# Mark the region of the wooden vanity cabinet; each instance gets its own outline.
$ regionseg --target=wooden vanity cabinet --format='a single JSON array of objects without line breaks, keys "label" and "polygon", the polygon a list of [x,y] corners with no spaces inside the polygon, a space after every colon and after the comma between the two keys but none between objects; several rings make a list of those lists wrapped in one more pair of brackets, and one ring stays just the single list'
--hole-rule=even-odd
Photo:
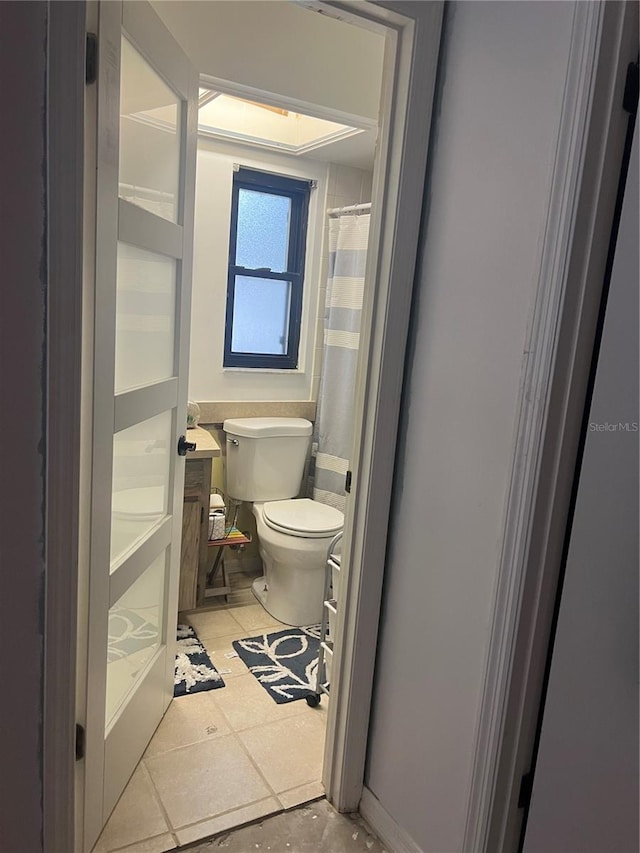
[{"label": "wooden vanity cabinet", "polygon": [[221,454],[219,447],[209,432],[201,428],[188,430],[187,441],[196,441],[196,451],[186,456],[182,533],[180,578],[178,607],[180,611],[193,609],[203,604],[208,564],[208,526],[212,473],[212,458]]}]

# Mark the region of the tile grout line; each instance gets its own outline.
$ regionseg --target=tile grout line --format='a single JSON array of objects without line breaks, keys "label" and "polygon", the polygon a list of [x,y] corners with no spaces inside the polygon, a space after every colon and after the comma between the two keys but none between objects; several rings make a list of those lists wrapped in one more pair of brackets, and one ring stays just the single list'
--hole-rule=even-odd
[{"label": "tile grout line", "polygon": [[[242,751],[246,756],[266,788],[270,793],[268,797],[262,798],[219,814],[207,817],[198,822],[180,827],[180,829],[196,826],[200,823],[204,823],[231,813],[247,806],[255,805],[261,802],[272,799],[279,805],[281,811],[285,811],[285,807],[280,798],[260,769],[234,727],[220,705],[215,699],[214,695],[211,698],[229,727],[231,734]],[[173,824],[165,807],[150,770],[146,762],[144,755],[139,761],[143,766],[144,771],[148,779],[151,784],[153,795],[157,803],[169,830],[169,833],[162,833],[161,835],[149,836],[141,841],[147,841],[156,837],[160,837],[164,834],[169,834],[177,847],[181,846],[177,836],[178,829]],[[239,627],[243,633],[247,631],[261,631],[266,632],[276,630],[275,626],[265,626],[264,629],[259,628],[245,629],[229,612],[229,615]],[[188,746],[192,746],[206,741],[196,741],[192,744],[182,745],[173,749],[156,755],[164,755],[168,753]],[[254,730],[270,723],[261,723],[243,730],[242,731]],[[199,640],[205,645],[205,639],[198,634]],[[197,628],[193,625],[187,616],[187,620],[197,633]],[[210,740],[217,740],[228,736],[222,735],[218,738],[213,738]],[[247,675],[254,677],[251,672],[247,668]],[[233,634],[225,634],[220,637],[229,637]],[[126,853],[126,847],[119,849],[124,853]],[[243,635],[233,639],[245,639]],[[287,790],[289,791],[301,786],[295,786]],[[118,853],[117,848],[109,853]],[[286,719],[294,714],[280,718]],[[214,640],[218,638],[208,638]],[[270,722],[279,722],[277,720]],[[286,628],[284,625],[282,629]],[[208,692],[213,693],[213,691]]]},{"label": "tile grout line", "polygon": [[[156,798],[160,801],[160,807],[167,823],[172,837],[177,847],[181,846],[177,833],[233,813],[240,810],[271,799],[277,804],[278,808],[272,815],[286,810],[277,794],[258,768],[237,734],[232,729],[230,733],[214,740],[231,737],[239,745],[241,750],[248,758],[252,766],[267,789],[267,796],[233,807],[222,812],[210,815],[192,823],[174,827],[162,802],[151,773],[145,763],[145,769],[150,778]],[[109,853],[119,853],[119,851],[109,851]],[[177,746],[176,750],[182,748]],[[205,835],[203,839],[209,837]],[[142,839],[145,841],[150,839]]]},{"label": "tile grout line", "polygon": [[[209,736],[202,739],[172,747],[149,756],[148,759],[150,760],[164,756],[182,749],[187,749],[187,748],[212,741],[218,740],[228,736],[228,734],[221,734],[220,736],[214,737]],[[146,759],[140,759],[143,760],[148,760]],[[231,734],[230,730],[229,734]]]},{"label": "tile grout line", "polygon": [[[215,697],[212,697],[217,706],[222,714],[230,729],[235,734],[252,730],[288,719],[297,716],[302,716],[302,712],[298,711],[285,714],[282,716],[267,722],[262,721],[253,725],[237,729],[231,722],[225,713],[223,707],[217,702]],[[252,674],[249,671],[247,674],[251,676],[259,687],[264,690]],[[287,705],[295,703],[291,702],[289,703],[281,703]],[[303,701],[303,698],[293,701]],[[244,676],[236,676],[236,678],[245,677]],[[326,730],[326,720],[325,722],[325,732]],[[277,705],[278,703],[273,703]]]},{"label": "tile grout line", "polygon": [[[225,714],[223,709],[217,701],[215,695],[210,695],[217,711],[223,716],[223,721],[228,727],[229,731],[225,734],[221,734],[214,737],[208,736],[200,738],[196,740],[170,747],[148,756],[145,755],[141,760],[148,760],[199,744],[204,743],[226,737],[232,734],[238,734],[264,727],[297,717],[303,716],[306,710],[292,712],[267,722],[262,721],[253,725],[240,729],[235,729]],[[241,678],[252,673],[248,672],[242,674],[233,676],[233,678]],[[282,703],[288,705],[293,705],[294,702]],[[303,702],[302,698],[295,701]],[[206,692],[213,694],[213,690]],[[311,710],[310,713],[318,713]],[[326,729],[326,719],[325,722],[325,731]]]},{"label": "tile grout line", "polygon": [[[216,708],[223,717],[224,721],[229,726],[229,731],[225,734],[221,734],[214,737],[209,736],[190,742],[177,745],[142,758],[141,760],[155,759],[157,757],[167,755],[173,752],[200,744],[221,739],[232,734],[240,734],[264,727],[279,723],[284,720],[289,720],[293,718],[303,716],[302,712],[296,712],[268,722],[261,722],[251,726],[237,730],[233,727],[225,715],[221,707],[216,702]],[[214,701],[216,697],[211,697]]]},{"label": "tile grout line", "polygon": [[[285,808],[278,795],[259,768],[253,758],[248,749],[239,737],[239,733],[235,731],[226,717],[223,710],[220,707],[220,711],[230,728],[230,734],[211,739],[212,741],[221,740],[226,737],[233,737],[264,784],[269,793],[269,797],[264,797],[246,804],[245,806],[251,805],[267,799],[274,799],[283,811]],[[142,758],[140,763],[144,763],[144,769],[151,782],[154,794],[159,803],[163,815],[172,835],[178,847],[179,844],[176,833],[185,827],[176,828],[171,821],[157,789],[151,772],[147,766],[145,758]],[[237,806],[236,808],[229,810],[218,815],[211,815],[195,823],[199,823],[216,818],[231,811],[236,811],[244,806]],[[160,754],[165,755],[169,753],[186,747],[182,746]],[[252,729],[260,728],[260,726],[256,726]]]},{"label": "tile grout line", "polygon": [[[318,780],[309,780],[299,785],[295,785],[279,793],[275,791],[262,772],[255,761],[248,748],[244,743],[240,735],[245,732],[250,731],[254,732],[258,729],[282,722],[290,718],[285,717],[277,720],[247,729],[242,729],[240,732],[232,731],[239,741],[242,748],[247,755],[257,771],[263,779],[269,788],[273,791],[275,796],[285,809],[279,795],[313,783],[317,781],[322,782],[322,771]],[[301,714],[296,714],[297,717],[302,716]],[[325,735],[326,733],[326,720],[325,722]]]},{"label": "tile grout line", "polygon": [[[322,780],[321,779],[317,780],[313,780],[309,782],[303,783],[299,785],[296,785],[281,792],[281,794],[285,794],[298,789],[299,788],[307,787],[307,786],[318,783],[322,784]],[[324,792],[323,794],[318,796],[325,796]]]},{"label": "tile grout line", "polygon": [[236,611],[251,607],[257,607],[264,610],[258,601],[248,604],[228,605],[215,607],[209,610],[196,610],[190,611],[182,617],[190,622],[192,616],[203,616],[223,612],[227,613],[240,628],[241,630],[246,631],[260,630],[270,628],[274,630],[283,630],[294,627],[281,622],[273,617],[265,611],[265,615],[272,621],[278,624],[260,625],[253,626],[250,628],[245,628],[233,614]]},{"label": "tile grout line", "polygon": [[197,628],[189,623],[196,632],[198,638],[203,644],[209,642],[228,637],[233,636],[235,640],[240,640],[249,639],[256,635],[263,635],[289,629],[291,626],[281,625],[283,626],[267,626],[247,628],[242,628],[237,637],[234,632],[227,632],[213,636],[208,637],[198,632]]},{"label": "tile grout line", "polygon": [[170,834],[175,842],[175,846],[178,847],[179,843],[175,833],[172,821],[170,819],[161,797],[157,788],[151,772],[146,763],[146,759],[143,757],[140,762],[144,765],[144,769],[150,781],[154,795],[157,801],[162,814],[167,824]]},{"label": "tile grout line", "polygon": [[[150,836],[137,842],[133,842],[123,847],[115,848],[107,852],[110,853],[127,853],[127,851],[135,850],[137,846],[146,842],[168,835],[170,835],[176,843],[177,848],[179,845],[175,836],[171,831]],[[171,851],[167,851],[167,853],[171,853]]]},{"label": "tile grout line", "polygon": [[[208,817],[192,823],[183,825],[177,828],[175,832],[181,832],[185,830],[193,828],[219,818],[225,817],[230,815],[237,811],[275,799],[281,807],[279,811],[285,811],[277,798],[272,795],[253,801],[242,806],[237,806],[222,812],[213,816]],[[261,817],[251,819],[247,822],[251,823],[255,820],[263,820],[266,815]],[[200,840],[206,840],[210,835],[206,835]],[[214,837],[220,833],[217,832],[211,833]],[[184,843],[198,843],[197,840]],[[110,851],[110,853],[119,853],[119,851]],[[277,811],[270,814],[277,814],[281,812]],[[225,832],[230,830],[221,830]]]},{"label": "tile grout line", "polygon": [[[246,754],[252,766],[267,788],[268,796],[232,808],[218,814],[210,815],[192,824],[187,824],[177,827],[171,821],[157,789],[151,772],[147,766],[145,758],[140,760],[146,764],[144,768],[152,784],[154,795],[159,802],[160,808],[169,828],[169,832],[176,843],[176,847],[181,846],[176,833],[186,828],[212,820],[238,810],[273,798],[283,811],[284,807],[276,793],[260,771],[235,732],[231,729],[229,734],[211,740],[221,740],[228,737],[233,737],[240,747],[242,752]],[[175,751],[184,747],[175,747]],[[109,853],[117,853],[117,851],[109,851]]]},{"label": "tile grout line", "polygon": [[242,741],[237,732],[233,731],[233,735],[236,739],[241,749],[245,754],[261,779],[262,779],[268,790],[271,791],[271,795],[275,798],[282,808],[284,808],[280,800],[278,795],[273,788],[259,768],[253,757],[248,750]]}]

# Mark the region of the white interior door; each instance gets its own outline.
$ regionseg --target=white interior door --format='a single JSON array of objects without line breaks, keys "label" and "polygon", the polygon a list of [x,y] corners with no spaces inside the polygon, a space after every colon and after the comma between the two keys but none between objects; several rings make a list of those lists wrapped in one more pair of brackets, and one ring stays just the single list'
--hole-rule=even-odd
[{"label": "white interior door", "polygon": [[85,811],[85,849],[90,850],[167,708],[173,693],[184,461],[177,451],[179,438],[186,428],[187,376],[194,185],[197,78],[184,54],[147,2],[110,2],[100,3],[99,16],[94,392]]}]

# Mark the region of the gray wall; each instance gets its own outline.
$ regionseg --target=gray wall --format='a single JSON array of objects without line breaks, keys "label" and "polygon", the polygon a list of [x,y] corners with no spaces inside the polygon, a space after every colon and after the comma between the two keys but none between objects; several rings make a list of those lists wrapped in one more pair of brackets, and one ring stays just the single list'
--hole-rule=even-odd
[{"label": "gray wall", "polygon": [[[530,853],[628,853],[639,849],[638,822],[638,564],[639,560],[638,443],[638,384],[638,294],[639,266],[638,261],[639,205],[638,126],[629,172],[586,439],[552,661],[524,851]],[[620,429],[620,424],[629,424],[632,430]]]},{"label": "gray wall", "polygon": [[514,439],[522,364],[533,297],[538,278],[571,33],[573,3],[460,2],[448,7],[425,232],[412,326],[376,676],[366,784],[385,809],[425,853],[459,852],[462,844]]},{"label": "gray wall", "polygon": [[2,210],[0,225],[0,477],[3,486],[0,502],[0,636],[3,652],[2,682],[5,690],[0,709],[0,850],[15,853],[37,853],[41,848],[42,816],[41,748],[42,716],[44,553],[44,398],[43,383],[45,331],[46,241],[45,105],[47,24],[46,3],[0,2],[0,113],[6,121],[0,141],[0,203]]}]

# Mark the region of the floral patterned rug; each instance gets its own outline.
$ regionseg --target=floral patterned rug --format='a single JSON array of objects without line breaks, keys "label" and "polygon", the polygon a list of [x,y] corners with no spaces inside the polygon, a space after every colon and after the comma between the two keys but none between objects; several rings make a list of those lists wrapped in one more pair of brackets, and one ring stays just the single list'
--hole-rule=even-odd
[{"label": "floral patterned rug", "polygon": [[320,625],[310,627],[292,628],[245,639],[234,641],[232,645],[239,656],[276,703],[282,704],[304,698],[316,690],[316,675],[318,662]]},{"label": "floral patterned rug", "polygon": [[175,675],[174,697],[177,697],[224,687],[225,683],[213,664],[193,628],[186,625],[177,625],[177,641]]}]

